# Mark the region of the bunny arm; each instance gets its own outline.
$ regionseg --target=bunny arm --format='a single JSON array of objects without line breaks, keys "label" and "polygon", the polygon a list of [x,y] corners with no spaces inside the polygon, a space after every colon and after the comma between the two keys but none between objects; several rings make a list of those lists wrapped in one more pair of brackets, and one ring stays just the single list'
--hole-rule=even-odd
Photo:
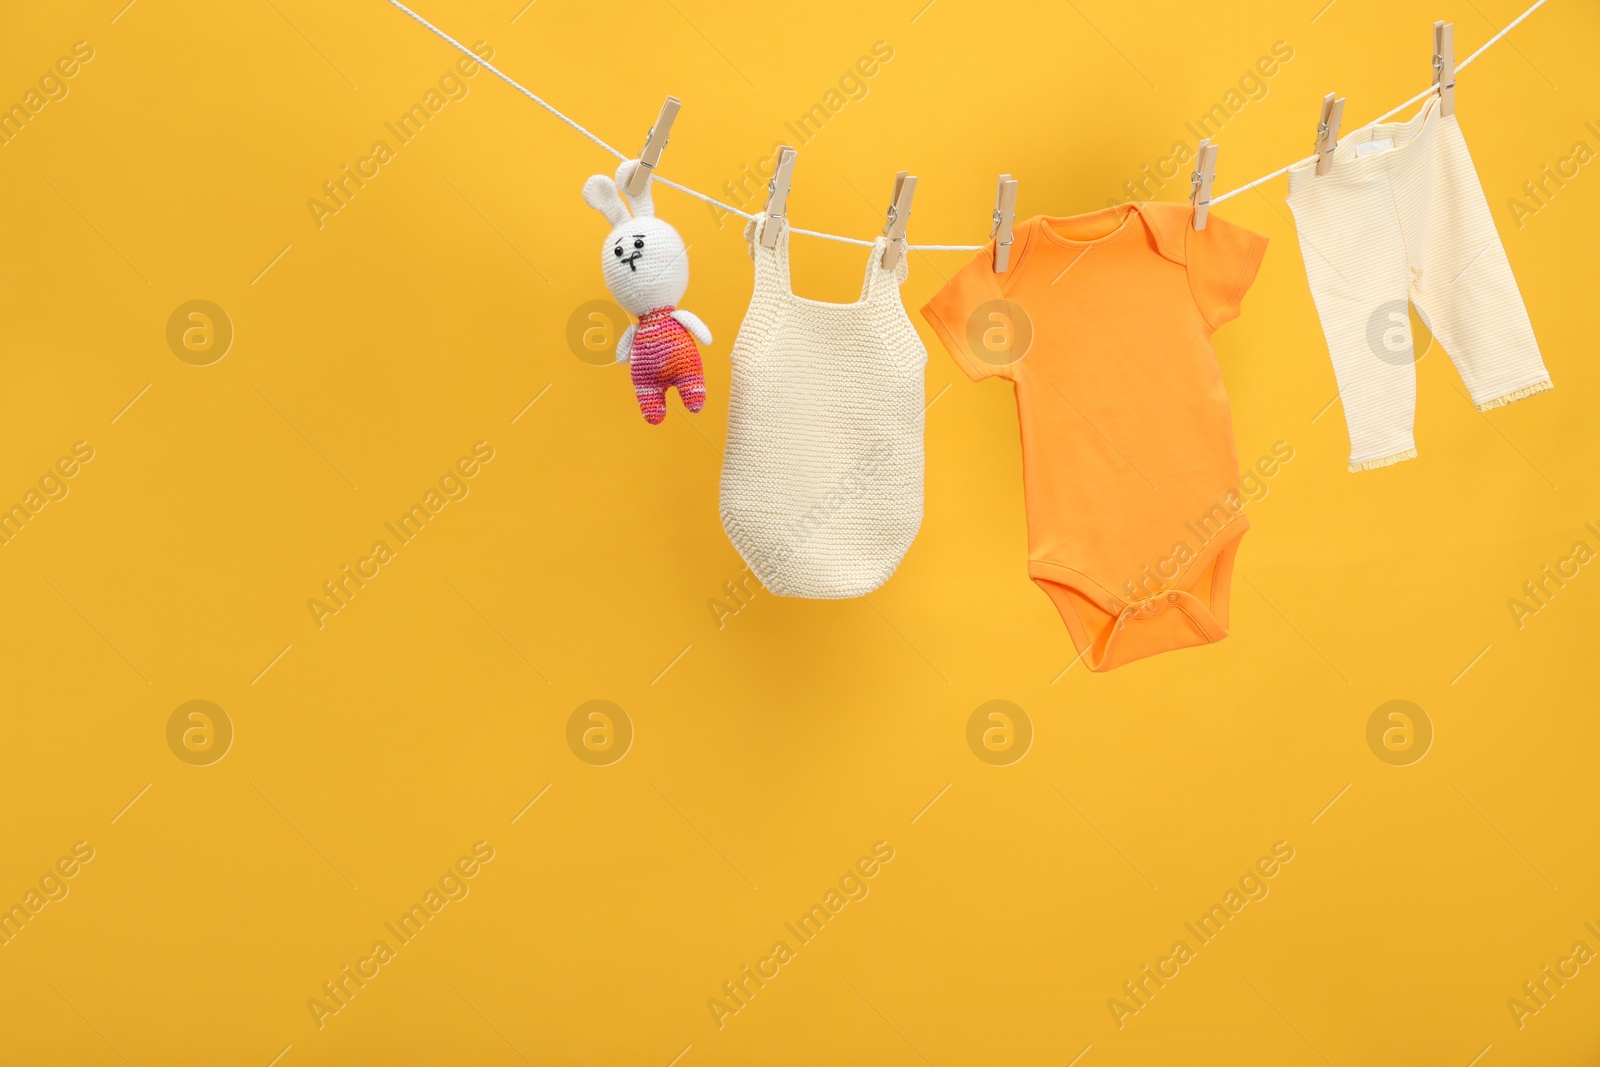
[{"label": "bunny arm", "polygon": [[700,344],[707,345],[712,344],[712,336],[710,330],[698,316],[688,310],[676,307],[671,313],[671,317],[685,327]]},{"label": "bunny arm", "polygon": [[616,359],[618,363],[627,364],[631,361],[631,351],[634,339],[638,328],[636,324],[630,324],[625,330],[619,341],[616,352]]}]

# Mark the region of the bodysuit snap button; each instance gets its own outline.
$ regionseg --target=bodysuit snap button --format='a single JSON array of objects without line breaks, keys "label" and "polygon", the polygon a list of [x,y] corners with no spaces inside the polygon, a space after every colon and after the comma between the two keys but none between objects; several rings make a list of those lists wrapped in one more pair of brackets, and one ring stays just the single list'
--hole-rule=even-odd
[{"label": "bodysuit snap button", "polygon": [[1168,594],[1168,602],[1176,604],[1178,601],[1178,594],[1175,592]]}]

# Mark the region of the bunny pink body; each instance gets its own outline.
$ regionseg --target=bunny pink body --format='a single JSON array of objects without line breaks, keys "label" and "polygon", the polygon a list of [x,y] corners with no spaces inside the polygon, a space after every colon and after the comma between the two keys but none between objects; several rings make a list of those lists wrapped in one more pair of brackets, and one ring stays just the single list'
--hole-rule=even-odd
[{"label": "bunny pink body", "polygon": [[700,354],[694,339],[685,327],[672,316],[673,306],[650,310],[641,316],[631,349],[631,376],[641,412],[650,424],[660,424],[665,418],[665,390],[670,387],[676,389],[685,408],[692,413],[699,412],[704,405],[706,390]]}]

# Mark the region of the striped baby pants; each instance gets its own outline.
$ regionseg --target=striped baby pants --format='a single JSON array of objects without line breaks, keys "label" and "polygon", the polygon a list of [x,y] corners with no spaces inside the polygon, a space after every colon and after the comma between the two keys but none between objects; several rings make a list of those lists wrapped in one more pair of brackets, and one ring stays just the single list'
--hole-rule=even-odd
[{"label": "striped baby pants", "polygon": [[1351,472],[1379,467],[1415,458],[1416,373],[1407,306],[1408,300],[1452,360],[1475,405],[1482,412],[1553,387],[1456,117],[1440,115],[1437,95],[1412,119],[1359,130],[1337,144],[1329,173],[1317,176],[1314,162],[1299,164],[1290,170],[1287,203],[1294,214],[1310,286],[1328,345],[1349,430]]}]

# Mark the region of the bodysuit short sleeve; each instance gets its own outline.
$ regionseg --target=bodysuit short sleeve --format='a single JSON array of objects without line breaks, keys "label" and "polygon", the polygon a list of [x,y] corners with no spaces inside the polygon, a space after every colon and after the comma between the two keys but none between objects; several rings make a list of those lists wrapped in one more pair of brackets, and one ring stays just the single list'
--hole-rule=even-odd
[{"label": "bodysuit short sleeve", "polygon": [[1242,299],[1254,281],[1266,249],[1268,238],[1211,214],[1203,230],[1185,226],[1186,257],[1191,289],[1205,322],[1214,330],[1240,315]]},{"label": "bodysuit short sleeve", "polygon": [[993,268],[992,247],[988,247],[975,254],[920,311],[962,370],[976,381],[997,375],[1007,376],[1010,361],[1007,357],[1015,328],[1005,306],[999,303],[1003,298]]}]

